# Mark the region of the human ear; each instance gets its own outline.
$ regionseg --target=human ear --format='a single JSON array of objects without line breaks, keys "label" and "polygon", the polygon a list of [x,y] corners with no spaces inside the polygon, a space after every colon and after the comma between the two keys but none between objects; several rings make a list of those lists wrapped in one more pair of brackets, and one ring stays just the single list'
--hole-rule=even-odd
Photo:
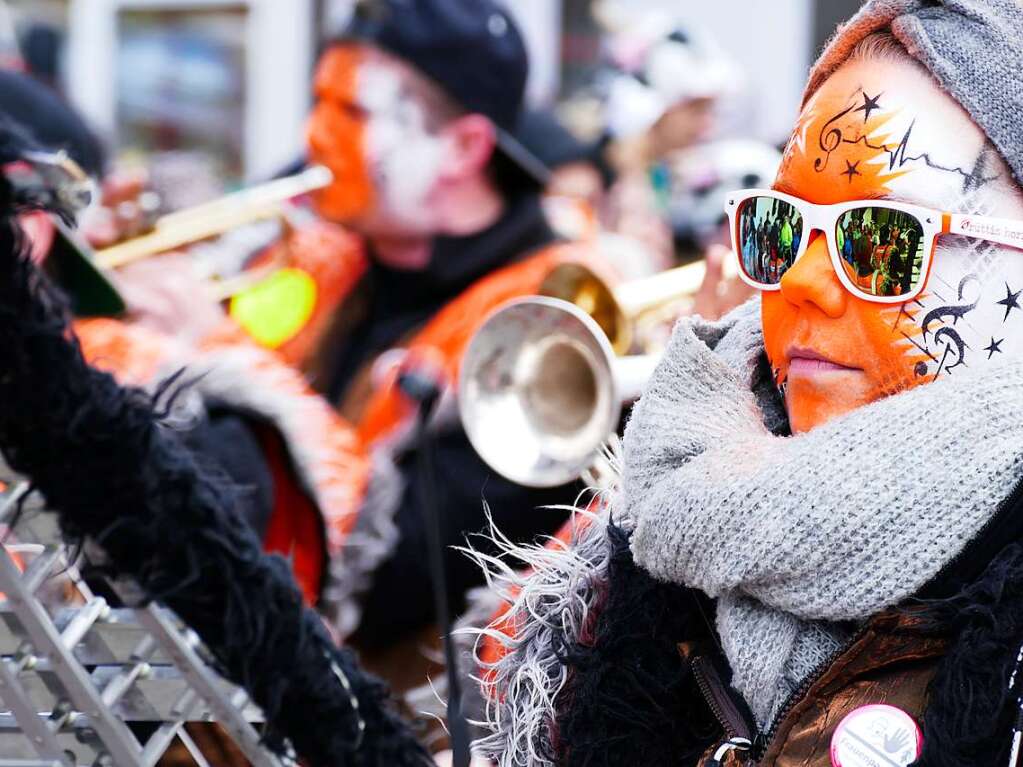
[{"label": "human ear", "polygon": [[447,144],[447,157],[440,171],[441,177],[452,180],[470,177],[482,173],[490,162],[497,144],[497,133],[494,124],[486,117],[480,114],[470,114],[452,120],[440,131]]}]

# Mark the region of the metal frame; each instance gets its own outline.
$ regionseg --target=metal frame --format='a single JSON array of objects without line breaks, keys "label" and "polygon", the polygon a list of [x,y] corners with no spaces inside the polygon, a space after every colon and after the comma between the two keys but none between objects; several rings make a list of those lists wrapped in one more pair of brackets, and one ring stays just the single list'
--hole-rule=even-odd
[{"label": "metal frame", "polygon": [[[104,767],[153,767],[177,738],[204,765],[204,761],[182,727],[187,722],[218,721],[254,767],[283,767],[283,762],[264,748],[255,725],[263,719],[245,691],[228,684],[206,663],[200,640],[167,609],[154,604],[139,608],[112,610],[102,597],[94,596],[59,542],[32,539],[53,525],[35,525],[27,518],[14,529],[19,542],[43,543],[42,549],[27,567],[21,568],[6,547],[0,544],[0,590],[7,599],[0,603],[0,698],[0,737],[19,742],[18,760],[0,759],[3,767],[76,767],[95,764]],[[43,584],[57,575],[68,579],[80,604],[59,604],[39,593]],[[0,524],[9,520],[27,490],[22,484],[0,495]],[[142,743],[128,722],[156,722],[160,726]],[[131,590],[131,584],[112,583],[113,590],[123,596]],[[22,758],[30,752],[38,761]]]}]

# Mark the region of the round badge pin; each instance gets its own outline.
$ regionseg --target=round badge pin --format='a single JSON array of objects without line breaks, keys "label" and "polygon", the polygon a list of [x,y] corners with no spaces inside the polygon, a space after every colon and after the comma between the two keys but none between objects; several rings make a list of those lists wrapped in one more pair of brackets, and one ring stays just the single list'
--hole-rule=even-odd
[{"label": "round badge pin", "polygon": [[899,708],[885,704],[874,704],[858,708],[846,716],[839,724],[832,738],[830,751],[832,767],[906,767],[916,760],[922,752],[923,739],[921,730],[911,716]]}]

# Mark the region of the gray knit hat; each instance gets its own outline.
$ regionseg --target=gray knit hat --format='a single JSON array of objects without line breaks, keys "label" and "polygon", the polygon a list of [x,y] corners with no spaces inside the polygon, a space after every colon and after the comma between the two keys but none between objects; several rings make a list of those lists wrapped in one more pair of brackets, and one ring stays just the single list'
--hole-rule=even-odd
[{"label": "gray knit hat", "polygon": [[1023,186],[1023,3],[1018,0],[869,0],[858,13],[838,29],[812,70],[804,97],[804,102],[848,57],[856,45],[869,34],[887,29],[928,69],[942,87],[966,110],[1008,163],[1018,183]]}]

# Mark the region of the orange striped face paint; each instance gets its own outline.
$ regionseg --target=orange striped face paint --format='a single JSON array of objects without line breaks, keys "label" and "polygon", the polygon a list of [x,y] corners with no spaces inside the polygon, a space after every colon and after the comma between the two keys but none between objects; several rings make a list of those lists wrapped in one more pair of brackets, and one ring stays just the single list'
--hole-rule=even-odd
[{"label": "orange striped face paint", "polygon": [[427,229],[431,196],[447,149],[443,140],[430,130],[427,109],[412,89],[407,66],[373,49],[355,45],[340,45],[330,48],[321,59],[315,78],[316,101],[307,130],[310,159],[333,170],[335,182],[316,196],[317,207],[324,217],[349,225],[365,234],[408,234]]},{"label": "orange striped face paint", "polygon": [[[762,294],[762,320],[767,354],[784,395],[793,433],[805,431],[875,400],[997,359],[1009,349],[1011,335],[1007,320],[1017,320],[1023,332],[1023,310],[1013,313],[1013,291],[1023,291],[1023,253],[950,237],[942,238],[923,295],[903,305],[883,305],[864,301],[845,290],[834,271],[822,233],[803,232],[809,243],[806,253],[782,276],[781,290]],[[827,204],[883,197],[947,211],[1023,218],[1023,197],[1003,162],[971,119],[923,70],[908,62],[866,60],[849,63],[832,75],[806,104],[787,147],[774,188],[814,203]]]}]

